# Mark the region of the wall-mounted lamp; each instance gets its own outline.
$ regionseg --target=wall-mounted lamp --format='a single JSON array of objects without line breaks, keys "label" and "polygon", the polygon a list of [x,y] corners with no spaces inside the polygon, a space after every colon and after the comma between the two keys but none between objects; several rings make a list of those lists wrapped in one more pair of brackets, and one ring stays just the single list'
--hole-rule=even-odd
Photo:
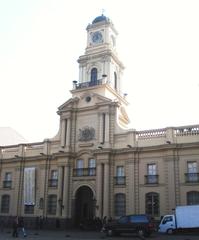
[{"label": "wall-mounted lamp", "polygon": [[129,144],[126,146],[129,148],[134,148]]},{"label": "wall-mounted lamp", "polygon": [[171,144],[171,141],[166,141],[167,144]]}]

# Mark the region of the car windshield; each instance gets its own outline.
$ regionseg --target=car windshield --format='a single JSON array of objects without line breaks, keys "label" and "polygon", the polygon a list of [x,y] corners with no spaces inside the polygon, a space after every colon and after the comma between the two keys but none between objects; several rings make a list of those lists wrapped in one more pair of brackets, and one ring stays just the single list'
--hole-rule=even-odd
[{"label": "car windshield", "polygon": [[123,224],[128,222],[128,217],[124,216],[125,217],[121,217],[118,221],[119,223]]},{"label": "car windshield", "polygon": [[149,220],[146,215],[133,215],[135,216],[130,216],[130,222],[135,223],[148,223],[149,221]]}]

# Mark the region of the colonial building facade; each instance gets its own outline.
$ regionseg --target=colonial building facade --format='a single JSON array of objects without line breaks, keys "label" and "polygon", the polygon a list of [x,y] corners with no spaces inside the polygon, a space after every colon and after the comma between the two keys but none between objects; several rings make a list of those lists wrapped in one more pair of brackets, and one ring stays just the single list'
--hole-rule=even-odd
[{"label": "colonial building facade", "polygon": [[199,204],[199,125],[137,131],[128,129],[129,119],[126,109],[127,105],[126,95],[122,93],[122,75],[124,67],[116,52],[117,32],[112,22],[106,16],[102,15],[94,19],[92,23],[87,26],[87,43],[85,54],[78,59],[79,67],[79,81],[73,81],[72,97],[57,109],[60,117],[60,127],[57,135],[53,138],[37,143],[6,146],[0,148],[0,216],[6,218],[17,215],[22,216],[32,221],[37,217],[41,216],[52,221],[58,219],[62,222],[77,224],[87,219],[108,217],[117,218],[122,215],[136,213],[148,213],[158,220],[163,215],[171,212],[178,205]]}]

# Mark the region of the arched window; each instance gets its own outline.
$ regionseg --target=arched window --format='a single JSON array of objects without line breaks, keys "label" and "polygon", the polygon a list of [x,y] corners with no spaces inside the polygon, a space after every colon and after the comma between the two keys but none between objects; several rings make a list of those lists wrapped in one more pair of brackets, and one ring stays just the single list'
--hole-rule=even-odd
[{"label": "arched window", "polygon": [[92,68],[91,71],[91,77],[90,81],[92,82],[96,82],[97,80],[97,68]]},{"label": "arched window", "polygon": [[149,192],[151,193],[147,193],[145,197],[145,208],[146,214],[153,216],[159,216],[159,194],[154,192]]},{"label": "arched window", "polygon": [[121,193],[119,193],[115,195],[115,216],[122,216],[126,214],[126,198],[125,194]]},{"label": "arched window", "polygon": [[49,194],[51,195],[48,195],[48,200],[47,209],[47,213],[51,215],[56,215],[57,203],[57,195],[53,194]]},{"label": "arched window", "polygon": [[187,205],[194,205],[199,204],[199,191],[189,191],[191,192],[187,192]]},{"label": "arched window", "polygon": [[3,195],[1,201],[1,213],[9,213],[10,201],[10,196],[8,195]]},{"label": "arched window", "polygon": [[117,75],[115,71],[114,73],[114,87],[117,91],[117,86],[118,88],[117,83]]}]

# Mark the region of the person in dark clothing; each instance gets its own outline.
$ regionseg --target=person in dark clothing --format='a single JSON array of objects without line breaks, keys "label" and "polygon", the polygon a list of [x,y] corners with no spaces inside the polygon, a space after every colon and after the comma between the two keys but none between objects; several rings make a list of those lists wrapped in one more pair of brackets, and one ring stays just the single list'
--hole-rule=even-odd
[{"label": "person in dark clothing", "polygon": [[14,237],[18,237],[18,217],[15,217],[12,225],[13,230],[12,235]]},{"label": "person in dark clothing", "polygon": [[19,231],[22,231],[24,237],[26,237],[26,232],[24,226],[24,221],[23,217],[20,217],[19,220],[19,225],[18,223]]},{"label": "person in dark clothing", "polygon": [[56,222],[56,228],[60,228],[60,221],[57,217]]},{"label": "person in dark clothing", "polygon": [[5,223],[3,219],[3,217],[0,221],[0,231],[3,232],[4,231]]}]

